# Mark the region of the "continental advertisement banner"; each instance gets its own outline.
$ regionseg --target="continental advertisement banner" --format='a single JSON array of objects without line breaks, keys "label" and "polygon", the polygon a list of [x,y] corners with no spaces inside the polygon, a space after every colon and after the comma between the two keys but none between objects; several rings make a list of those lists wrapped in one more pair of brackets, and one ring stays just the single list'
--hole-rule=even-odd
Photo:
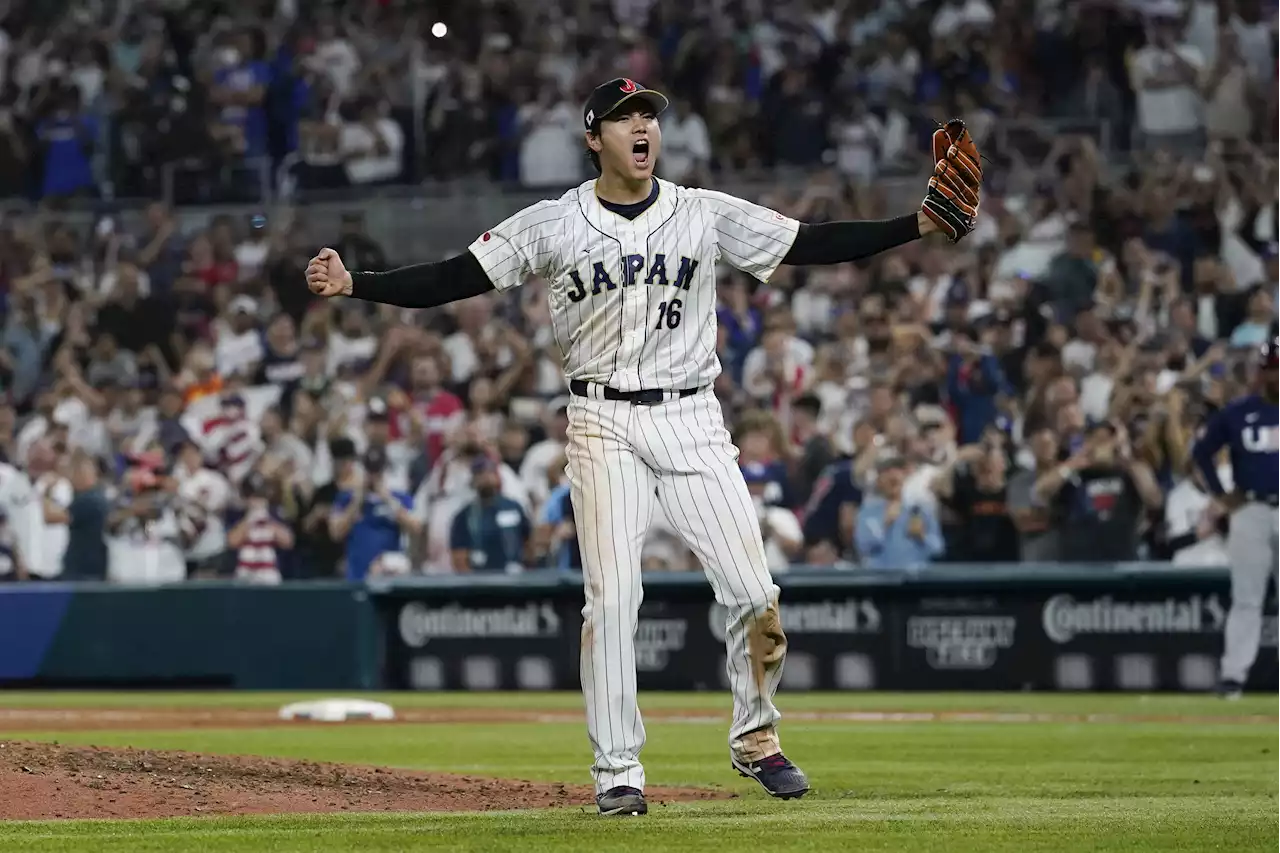
[{"label": "continental advertisement banner", "polygon": [[[917,582],[848,585],[833,577],[831,582],[783,583],[781,618],[789,643],[783,690],[1204,691],[1214,688],[1230,597],[1225,577],[1189,575],[1122,581],[1108,577],[1034,581],[1028,584],[937,578]],[[493,586],[440,598],[439,592],[410,587],[384,591],[373,598],[382,628],[382,682],[394,689],[576,689],[583,594],[569,584],[534,599]],[[636,667],[641,690],[705,690],[726,688],[724,640],[727,613],[704,586],[662,579],[647,584],[635,635]],[[1261,647],[1250,688],[1277,690],[1276,603],[1272,596],[1264,613]]]}]

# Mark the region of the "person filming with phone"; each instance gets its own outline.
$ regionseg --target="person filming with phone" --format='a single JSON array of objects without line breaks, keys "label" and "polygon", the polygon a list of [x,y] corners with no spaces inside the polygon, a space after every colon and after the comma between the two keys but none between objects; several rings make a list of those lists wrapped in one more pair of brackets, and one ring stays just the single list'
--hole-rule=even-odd
[{"label": "person filming with phone", "polygon": [[1081,449],[1063,463],[1041,475],[1033,486],[1033,497],[1062,520],[1060,527],[1061,559],[1067,562],[1129,561],[1138,559],[1139,525],[1146,512],[1162,506],[1163,494],[1149,466],[1132,455],[1127,432],[1122,425],[1110,420],[1090,422]]}]

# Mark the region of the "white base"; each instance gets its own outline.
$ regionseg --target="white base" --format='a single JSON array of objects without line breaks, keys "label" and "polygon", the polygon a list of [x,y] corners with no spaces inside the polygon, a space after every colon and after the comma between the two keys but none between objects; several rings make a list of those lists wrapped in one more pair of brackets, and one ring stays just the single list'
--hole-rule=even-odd
[{"label": "white base", "polygon": [[354,720],[366,720],[389,721],[395,719],[395,712],[389,704],[368,700],[356,699],[330,698],[293,703],[280,709],[279,716],[281,720],[308,720],[324,722],[342,722]]}]

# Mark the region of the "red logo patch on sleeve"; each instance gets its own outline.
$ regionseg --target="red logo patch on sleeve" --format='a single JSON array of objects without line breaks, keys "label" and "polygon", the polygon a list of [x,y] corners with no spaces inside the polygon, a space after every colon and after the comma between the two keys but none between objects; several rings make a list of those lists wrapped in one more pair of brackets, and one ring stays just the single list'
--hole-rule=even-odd
[{"label": "red logo patch on sleeve", "polygon": [[482,235],[481,240],[483,242],[488,242],[491,238],[491,232],[486,232]]}]

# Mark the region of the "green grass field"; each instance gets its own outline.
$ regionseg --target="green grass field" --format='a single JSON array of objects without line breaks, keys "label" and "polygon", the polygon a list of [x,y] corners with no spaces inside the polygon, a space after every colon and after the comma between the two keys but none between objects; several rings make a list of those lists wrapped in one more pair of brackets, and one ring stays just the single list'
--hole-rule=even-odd
[{"label": "green grass field", "polygon": [[[173,819],[145,821],[36,821],[0,823],[0,851],[233,851],[237,853],[448,850],[480,853],[745,851],[944,851],[950,853],[1061,851],[1276,851],[1277,845],[1277,697],[1252,697],[1230,705],[1208,697],[1051,695],[806,694],[779,697],[784,712],[973,711],[1067,715],[1113,715],[1124,720],[1093,722],[867,722],[783,719],[786,753],[807,770],[815,790],[801,802],[775,802],[728,771],[724,727],[697,721],[649,721],[645,762],[652,785],[721,787],[742,794],[735,800],[657,807],[643,819],[601,819],[589,808],[454,814],[392,814]],[[305,758],[535,780],[588,783],[589,749],[581,723],[541,723],[296,727],[157,731],[3,732],[1,738]],[[295,694],[183,694],[11,693],[0,696],[0,707],[272,707],[301,698]],[[486,707],[577,711],[581,698],[570,694],[376,694],[397,707]],[[643,708],[727,710],[727,696],[708,694],[650,694],[642,698]],[[1169,721],[1179,716],[1259,718],[1227,722]]]}]

